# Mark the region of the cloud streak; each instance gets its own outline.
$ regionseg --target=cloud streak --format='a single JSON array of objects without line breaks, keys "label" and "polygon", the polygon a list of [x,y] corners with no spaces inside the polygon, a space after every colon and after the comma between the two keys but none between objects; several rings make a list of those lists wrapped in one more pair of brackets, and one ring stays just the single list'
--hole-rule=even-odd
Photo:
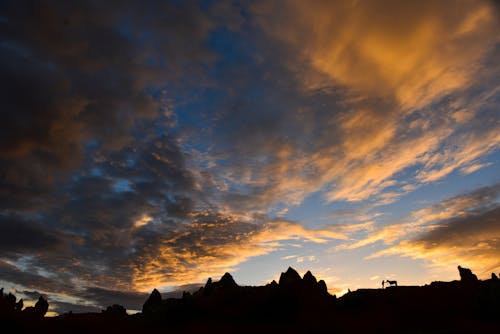
[{"label": "cloud streak", "polygon": [[263,224],[258,224],[250,222],[243,222],[229,216],[209,215],[201,215],[191,223],[169,232],[170,236],[166,236],[160,239],[157,244],[147,248],[143,255],[139,256],[135,264],[133,285],[138,289],[145,291],[163,285],[177,285],[195,281],[202,281],[211,276],[218,276],[224,272],[236,270],[237,266],[251,258],[267,254],[286,247],[287,243],[296,241],[325,244],[332,240],[346,239],[346,235],[333,229],[308,229],[299,224],[285,221],[270,221]]}]

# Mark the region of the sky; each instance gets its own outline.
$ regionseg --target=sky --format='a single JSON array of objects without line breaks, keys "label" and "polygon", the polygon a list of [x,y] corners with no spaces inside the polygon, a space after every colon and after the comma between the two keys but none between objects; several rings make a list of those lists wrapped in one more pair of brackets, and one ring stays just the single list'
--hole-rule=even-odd
[{"label": "sky", "polygon": [[348,289],[379,288],[383,279],[397,280],[400,285],[417,285],[458,278],[457,265],[471,268],[481,279],[500,271],[500,3],[487,1],[292,1],[281,1],[43,1],[3,1],[0,6],[0,286],[30,301],[42,294],[49,298],[51,314],[99,310],[115,302],[137,311],[154,287],[171,297],[230,272],[240,285],[268,284],[290,265],[302,274],[308,270],[327,283],[330,294],[342,295]]}]

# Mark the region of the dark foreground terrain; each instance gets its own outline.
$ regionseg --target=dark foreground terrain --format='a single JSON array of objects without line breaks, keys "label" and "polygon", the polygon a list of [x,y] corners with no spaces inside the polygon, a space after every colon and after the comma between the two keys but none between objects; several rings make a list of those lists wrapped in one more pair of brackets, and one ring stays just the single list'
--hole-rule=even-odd
[{"label": "dark foreground terrain", "polygon": [[34,307],[23,309],[22,302],[16,302],[15,296],[2,294],[0,302],[0,319],[3,333],[274,333],[500,333],[500,281],[494,273],[491,279],[480,281],[470,270],[459,267],[460,281],[436,282],[423,286],[391,286],[385,289],[361,289],[337,298],[329,294],[323,281],[319,281],[309,272],[302,277],[292,268],[281,274],[280,281],[257,287],[238,286],[230,275],[226,274],[217,282],[208,281],[204,287],[192,294],[186,293],[179,299],[163,299],[158,291],[154,290],[143,306],[142,313],[127,316],[125,308],[115,304],[100,313],[65,314],[55,317],[43,317],[49,306],[42,296]]}]

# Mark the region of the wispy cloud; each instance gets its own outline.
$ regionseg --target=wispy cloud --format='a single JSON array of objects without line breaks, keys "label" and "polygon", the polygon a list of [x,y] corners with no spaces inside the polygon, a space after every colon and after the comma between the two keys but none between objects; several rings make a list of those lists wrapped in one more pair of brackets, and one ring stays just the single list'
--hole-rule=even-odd
[{"label": "wispy cloud", "polygon": [[[356,242],[346,243],[336,246],[335,250],[350,250],[355,249],[380,242],[387,246],[391,246],[398,242],[408,243],[407,239],[415,239],[422,235],[437,233],[443,229],[443,225],[448,226],[450,220],[470,217],[470,219],[478,212],[488,210],[492,205],[494,206],[500,193],[500,185],[477,189],[469,193],[463,194],[440,202],[434,205],[430,206],[414,211],[407,217],[401,221],[389,225],[381,226],[371,225],[367,233]],[[371,255],[370,258],[390,253],[392,251],[382,250],[375,255]],[[388,248],[395,250],[398,246]]]},{"label": "wispy cloud", "polygon": [[[258,8],[264,29],[277,38],[285,41],[298,49],[298,53],[310,62],[324,77],[314,76],[305,81],[309,86],[325,85],[325,76],[337,83],[371,95],[394,98],[404,109],[424,106],[445,94],[468,85],[476,70],[481,57],[491,49],[498,40],[496,10],[493,4],[487,1],[465,2],[458,6],[453,2],[443,1],[436,3],[396,3],[389,1],[375,1],[365,4],[354,2],[316,2],[311,4],[293,0],[284,8],[276,3]],[[266,13],[273,13],[273,20],[267,20]],[[450,13],[449,7],[456,9]]]},{"label": "wispy cloud", "polygon": [[[246,223],[229,216],[216,216],[203,217],[170,233],[172,237],[166,237],[160,240],[142,255],[138,257],[134,265],[134,278],[133,283],[135,288],[146,291],[152,288],[164,285],[176,285],[194,282],[202,281],[211,276],[217,276],[224,272],[237,270],[237,266],[253,257],[264,255],[274,251],[286,248],[290,241],[296,241],[316,243],[325,243],[337,239],[347,239],[346,235],[333,229],[308,229],[297,223],[282,221],[272,221],[262,224]],[[309,257],[297,257],[297,261],[316,260]]]},{"label": "wispy cloud", "polygon": [[460,264],[471,268],[476,271],[483,277],[489,276],[490,272],[496,272],[500,270],[500,241],[500,209],[497,205],[492,208],[480,213],[472,212],[460,217],[456,217],[440,222],[439,227],[412,240],[404,240],[393,246],[371,255],[367,258],[374,258],[383,256],[396,255],[419,259],[428,260],[429,265],[448,269]]}]

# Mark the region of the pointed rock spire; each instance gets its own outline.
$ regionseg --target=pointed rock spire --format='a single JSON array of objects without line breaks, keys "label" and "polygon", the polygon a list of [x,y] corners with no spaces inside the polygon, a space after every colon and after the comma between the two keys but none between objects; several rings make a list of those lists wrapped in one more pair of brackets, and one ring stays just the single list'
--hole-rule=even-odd
[{"label": "pointed rock spire", "polygon": [[230,274],[226,272],[221,278],[218,283],[219,286],[227,288],[228,287],[236,287],[238,286],[236,282],[235,282],[233,278]]},{"label": "pointed rock spire", "polygon": [[329,293],[328,292],[327,286],[324,280],[320,280],[319,282],[318,280],[318,284],[317,286],[321,289],[319,290],[325,293]]},{"label": "pointed rock spire", "polygon": [[162,299],[161,295],[157,289],[154,289],[149,297],[144,304],[142,310],[143,313],[152,313],[156,311],[160,307],[162,303]]},{"label": "pointed rock spire", "polygon": [[279,285],[287,285],[296,282],[301,281],[301,278],[297,271],[290,267],[289,267],[285,273],[281,273],[279,281]]},{"label": "pointed rock spire", "polygon": [[40,296],[37,302],[34,307],[35,313],[36,316],[39,317],[44,317],[44,316],[48,310],[49,305],[46,299],[42,296]]},{"label": "pointed rock spire", "polygon": [[21,312],[24,305],[23,299],[22,298],[16,303],[15,310],[20,312],[20,310]]},{"label": "pointed rock spire", "polygon": [[317,284],[317,280],[313,274],[309,271],[308,270],[304,276],[303,275],[303,280],[305,283],[314,284],[314,285]]},{"label": "pointed rock spire", "polygon": [[207,283],[206,281],[205,288],[206,288],[210,287],[212,284],[212,279],[210,278],[208,278]]}]

